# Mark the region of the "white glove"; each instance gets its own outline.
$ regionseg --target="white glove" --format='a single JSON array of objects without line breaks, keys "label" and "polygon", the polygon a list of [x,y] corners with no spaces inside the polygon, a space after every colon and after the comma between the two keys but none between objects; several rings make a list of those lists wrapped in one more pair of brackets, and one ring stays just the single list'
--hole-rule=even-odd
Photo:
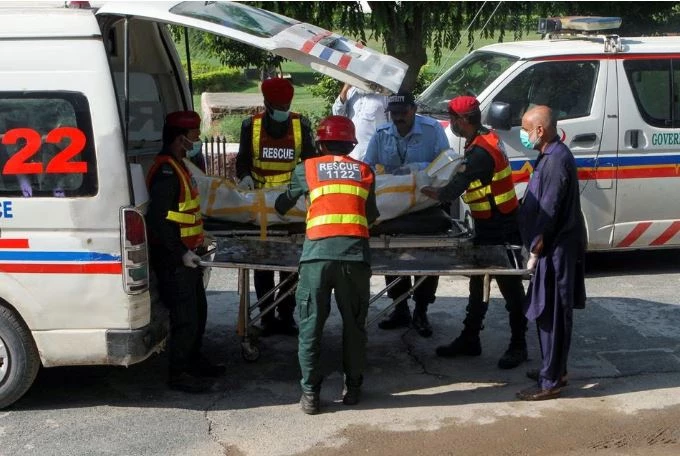
[{"label": "white glove", "polygon": [[238,182],[238,188],[242,190],[253,190],[254,188],[254,182],[251,176],[248,175],[246,176]]},{"label": "white glove", "polygon": [[530,257],[527,263],[527,269],[531,271],[533,271],[535,268],[538,261],[539,256],[537,254],[531,253],[530,252]]},{"label": "white glove", "polygon": [[202,258],[193,252],[193,251],[189,250],[182,256],[182,261],[184,265],[185,266],[189,268],[196,268],[198,265],[198,263],[201,259]]}]

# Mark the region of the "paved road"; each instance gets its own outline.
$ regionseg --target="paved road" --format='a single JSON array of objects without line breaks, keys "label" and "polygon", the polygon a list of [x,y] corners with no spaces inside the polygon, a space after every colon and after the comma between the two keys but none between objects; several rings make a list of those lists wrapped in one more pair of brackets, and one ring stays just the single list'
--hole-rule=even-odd
[{"label": "paved road", "polygon": [[[434,347],[447,342],[460,331],[466,300],[467,281],[463,278],[441,279],[437,302],[429,310],[436,335],[424,340],[412,331],[382,331],[374,326],[369,329],[369,370],[366,376],[364,401],[355,409],[341,405],[340,322],[336,311],[330,319],[324,341],[324,366],[328,375],[322,390],[323,414],[312,417],[300,413],[295,339],[278,337],[261,340],[262,355],[258,363],[244,363],[235,331],[236,311],[235,274],[231,271],[213,271],[209,292],[210,312],[205,348],[210,357],[227,363],[229,372],[212,394],[193,396],[167,390],[164,385],[165,354],[129,368],[91,367],[43,369],[32,389],[13,409],[0,413],[0,455],[212,455],[371,454],[586,454],[585,448],[605,454],[680,454],[680,271],[679,250],[653,253],[591,254],[587,284],[589,299],[587,310],[575,312],[575,330],[570,367],[570,386],[561,399],[539,403],[516,402],[514,392],[528,385],[524,370],[538,365],[538,350],[534,331],[529,332],[531,361],[512,372],[495,368],[509,338],[507,318],[498,289],[492,288],[492,303],[482,335],[482,357],[443,361],[434,357]],[[616,430],[646,422],[649,417],[660,430],[654,434],[616,436]],[[573,431],[557,452],[548,443],[565,433],[561,422]],[[372,316],[389,302],[381,299],[371,311]],[[383,278],[373,277],[376,291]]]}]

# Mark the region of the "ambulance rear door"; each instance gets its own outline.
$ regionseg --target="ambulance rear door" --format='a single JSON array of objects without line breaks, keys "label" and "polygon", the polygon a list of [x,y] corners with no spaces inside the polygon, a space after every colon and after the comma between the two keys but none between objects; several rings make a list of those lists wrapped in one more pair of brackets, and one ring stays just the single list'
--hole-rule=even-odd
[{"label": "ambulance rear door", "polygon": [[398,92],[408,66],[399,60],[365,47],[349,39],[321,28],[274,13],[235,2],[160,2],[120,2],[106,3],[98,9],[97,16],[111,15],[185,26],[233,39],[270,52],[274,54],[308,66],[317,71],[360,88],[387,93]]}]

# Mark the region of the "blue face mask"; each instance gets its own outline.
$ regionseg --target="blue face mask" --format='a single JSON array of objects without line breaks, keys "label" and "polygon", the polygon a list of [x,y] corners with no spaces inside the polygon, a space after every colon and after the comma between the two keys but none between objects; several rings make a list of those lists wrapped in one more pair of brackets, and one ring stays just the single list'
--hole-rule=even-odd
[{"label": "blue face mask", "polygon": [[272,119],[277,122],[285,122],[289,117],[289,115],[290,111],[283,111],[272,109],[270,113],[269,114]]},{"label": "blue face mask", "polygon": [[[531,141],[530,137],[530,133],[526,131],[522,128],[520,131],[520,140],[523,146],[528,149],[534,149],[536,145],[538,142],[538,137],[535,141]],[[535,129],[531,131],[533,132]]]},{"label": "blue face mask", "polygon": [[[191,142],[192,145],[190,149],[186,149],[186,153],[187,157],[191,158],[201,153],[202,149],[202,143],[200,140],[195,142]],[[188,138],[187,141],[189,141]]]}]

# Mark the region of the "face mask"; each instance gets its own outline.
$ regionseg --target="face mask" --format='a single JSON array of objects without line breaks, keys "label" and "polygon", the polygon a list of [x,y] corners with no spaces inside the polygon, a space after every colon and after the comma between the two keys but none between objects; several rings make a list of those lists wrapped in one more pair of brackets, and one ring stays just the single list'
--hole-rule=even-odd
[{"label": "face mask", "polygon": [[272,109],[269,115],[274,121],[279,122],[285,122],[289,117],[289,111],[283,111]]},{"label": "face mask", "polygon": [[189,138],[184,138],[192,144],[191,148],[185,149],[186,151],[187,156],[191,158],[201,153],[202,147],[202,143],[200,140],[195,142],[192,142],[187,139]]},{"label": "face mask", "polygon": [[[535,138],[537,139],[533,141],[531,141],[530,137],[530,133],[526,131],[522,128],[520,131],[520,140],[523,146],[528,149],[534,149],[537,144],[539,140],[539,138]],[[533,132],[535,129],[531,131]]]}]

